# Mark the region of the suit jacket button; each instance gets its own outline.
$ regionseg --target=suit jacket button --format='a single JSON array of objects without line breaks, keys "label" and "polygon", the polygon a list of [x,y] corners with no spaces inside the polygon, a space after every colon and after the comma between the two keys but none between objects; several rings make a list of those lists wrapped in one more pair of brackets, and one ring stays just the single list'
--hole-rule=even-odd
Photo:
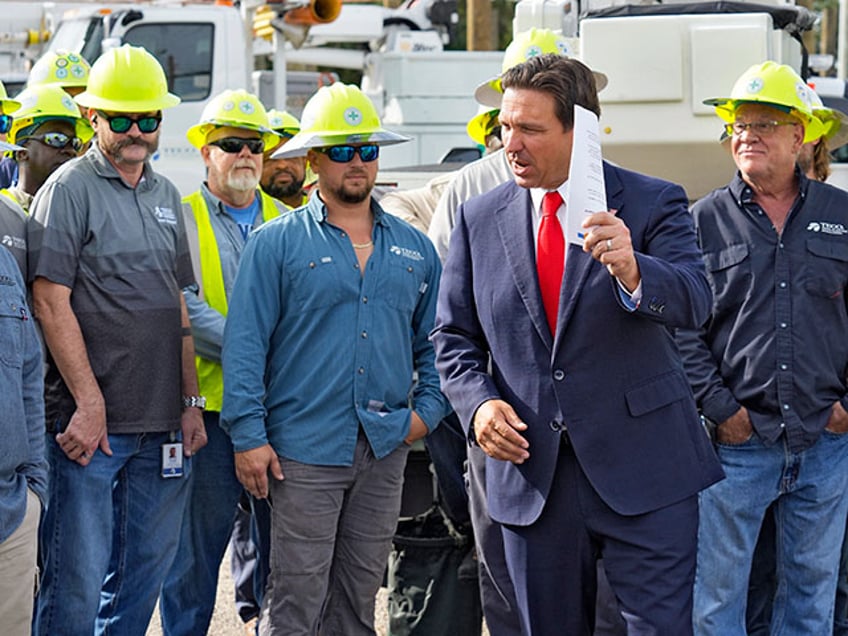
[{"label": "suit jacket button", "polygon": [[559,432],[561,431],[563,427],[562,423],[556,420],[554,420],[549,423],[551,429],[555,432]]},{"label": "suit jacket button", "polygon": [[553,378],[557,381],[562,381],[565,377],[565,372],[560,369],[556,369],[553,374]]}]

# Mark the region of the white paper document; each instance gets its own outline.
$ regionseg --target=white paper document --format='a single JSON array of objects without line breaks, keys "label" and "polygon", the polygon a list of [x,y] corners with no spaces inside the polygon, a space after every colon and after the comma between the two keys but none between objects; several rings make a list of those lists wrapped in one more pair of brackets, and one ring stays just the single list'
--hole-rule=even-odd
[{"label": "white paper document", "polygon": [[608,210],[606,199],[598,118],[594,113],[580,106],[574,105],[573,142],[568,182],[569,186],[566,204],[566,240],[571,243],[582,245],[587,231],[580,225],[585,217],[596,212]]}]

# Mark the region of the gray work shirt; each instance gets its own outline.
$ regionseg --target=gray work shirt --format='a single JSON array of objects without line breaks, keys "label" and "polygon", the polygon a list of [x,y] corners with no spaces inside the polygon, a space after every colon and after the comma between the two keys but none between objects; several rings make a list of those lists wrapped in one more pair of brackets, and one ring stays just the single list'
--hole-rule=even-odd
[{"label": "gray work shirt", "polygon": [[[182,339],[179,290],[194,282],[182,215],[180,195],[172,183],[145,165],[142,179],[134,189],[127,184],[95,143],[85,155],[59,167],[42,187],[34,200],[27,228],[30,278],[42,277],[72,289],[71,306],[79,322],[92,368],[105,399],[109,434],[174,431],[180,427],[182,384]],[[76,406],[52,358],[48,354],[45,395],[48,430],[64,427]]]},{"label": "gray work shirt", "polygon": [[27,280],[26,212],[15,202],[5,195],[0,194],[0,244],[10,251],[18,265],[24,279]]}]

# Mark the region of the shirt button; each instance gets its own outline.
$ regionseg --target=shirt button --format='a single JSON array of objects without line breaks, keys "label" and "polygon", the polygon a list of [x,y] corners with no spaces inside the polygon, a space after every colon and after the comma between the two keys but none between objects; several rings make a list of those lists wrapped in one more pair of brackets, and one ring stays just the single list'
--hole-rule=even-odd
[{"label": "shirt button", "polygon": [[781,429],[785,429],[785,422],[781,422],[780,425],[780,427]]},{"label": "shirt button", "polygon": [[312,260],[309,264],[310,269],[311,268],[315,268],[316,266],[315,262],[313,261]]},{"label": "shirt button", "polygon": [[367,296],[365,296],[362,298],[362,302],[365,304],[367,304],[368,300]]},{"label": "shirt button", "polygon": [[780,369],[784,371],[788,369],[788,365],[785,364],[781,364],[780,367]]},{"label": "shirt button", "polygon": [[347,235],[343,232],[340,232],[340,236],[341,238],[345,238],[346,236]]},{"label": "shirt button", "polygon": [[363,330],[361,333],[361,337],[364,339],[367,339],[367,331]]},{"label": "shirt button", "polygon": [[786,288],[787,285],[785,281],[781,281],[779,284],[780,288]]},{"label": "shirt button", "polygon": [[783,409],[786,411],[788,411],[790,408],[789,404],[783,404]]},{"label": "shirt button", "polygon": [[779,326],[781,327],[779,328],[785,328],[787,327],[787,323],[785,322],[781,322]]},{"label": "shirt button", "polygon": [[358,263],[354,263],[353,266],[355,269],[359,269],[359,265]]},{"label": "shirt button", "polygon": [[779,248],[783,249],[784,247],[783,241],[779,243]]},{"label": "shirt button", "polygon": [[557,381],[561,381],[565,378],[565,374],[562,370],[558,369],[556,370],[555,370],[553,374],[553,378]]},{"label": "shirt button", "polygon": [[358,370],[358,374],[362,375],[365,372],[364,367],[360,367]]},{"label": "shirt button", "polygon": [[412,266],[408,266],[407,271],[411,273],[413,272],[413,268]]}]

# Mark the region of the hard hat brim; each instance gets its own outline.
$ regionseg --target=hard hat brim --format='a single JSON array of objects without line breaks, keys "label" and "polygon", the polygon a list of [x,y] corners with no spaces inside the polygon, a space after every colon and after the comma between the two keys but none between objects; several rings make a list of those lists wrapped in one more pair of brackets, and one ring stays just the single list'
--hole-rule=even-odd
[{"label": "hard hat brim", "polygon": [[0,102],[0,111],[5,114],[10,114],[20,109],[21,105],[21,102],[11,99],[2,99]]},{"label": "hard hat brim", "polygon": [[822,122],[827,130],[824,135],[827,141],[829,150],[834,150],[843,146],[848,142],[848,115],[837,109],[831,108],[818,109],[814,108],[814,113]]},{"label": "hard hat brim", "polygon": [[188,129],[186,136],[189,142],[195,147],[199,149],[206,145],[206,140],[209,133],[217,127],[227,127],[252,131],[260,133],[264,144],[263,148],[264,152],[278,144],[280,137],[276,132],[267,128],[251,126],[222,121],[218,122],[211,122],[207,121],[195,125]]},{"label": "hard hat brim", "polygon": [[[475,90],[474,97],[478,104],[495,109],[499,109],[503,95],[503,90],[501,84],[501,76],[496,76],[480,84]],[[608,78],[604,73],[596,71],[592,71],[595,80],[596,90],[599,94],[608,84]]]},{"label": "hard hat brim", "polygon": [[0,152],[24,150],[25,148],[21,146],[5,141],[0,141]]},{"label": "hard hat brim", "polygon": [[272,154],[271,159],[280,159],[306,156],[308,149],[353,144],[374,144],[380,146],[392,145],[410,141],[411,138],[385,130],[379,129],[374,131],[351,134],[326,131],[322,132],[307,131],[298,133]]},{"label": "hard hat brim", "polygon": [[168,93],[155,99],[136,101],[113,100],[104,98],[93,94],[85,90],[73,99],[82,107],[114,112],[133,113],[140,113],[156,111],[176,106],[181,102],[180,98],[174,94]]}]

